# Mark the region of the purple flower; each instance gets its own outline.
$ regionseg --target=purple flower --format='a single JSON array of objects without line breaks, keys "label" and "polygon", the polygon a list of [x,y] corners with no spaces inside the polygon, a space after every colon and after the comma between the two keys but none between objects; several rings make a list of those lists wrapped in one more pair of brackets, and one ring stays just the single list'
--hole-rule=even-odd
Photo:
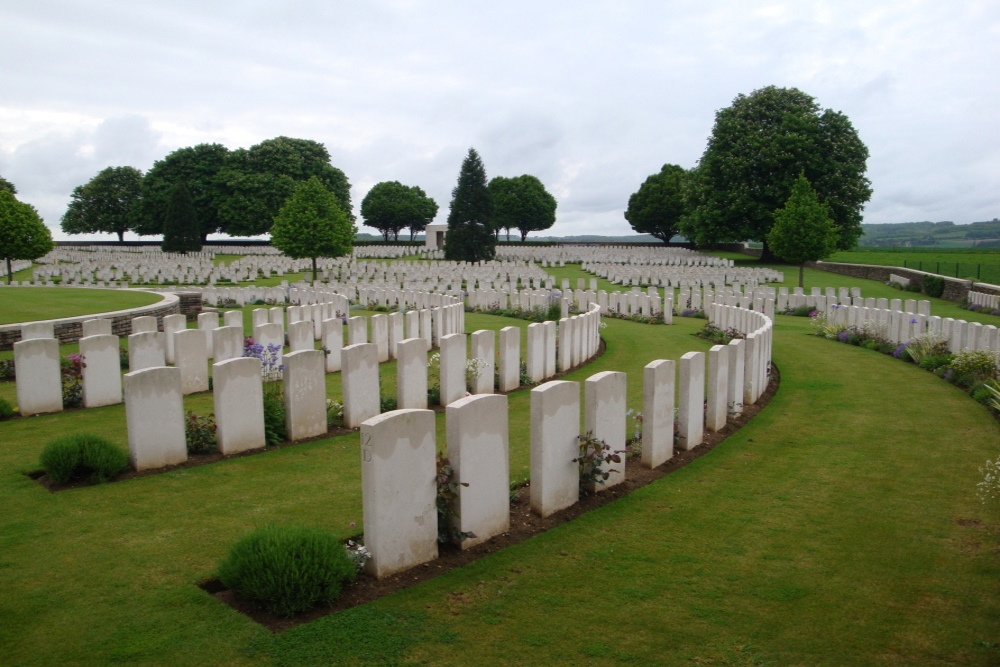
[{"label": "purple flower", "polygon": [[850,334],[848,330],[842,330],[837,334],[837,338],[839,342],[845,343],[849,343]]},{"label": "purple flower", "polygon": [[918,323],[918,319],[914,318],[913,317],[910,321],[910,324],[916,324]]},{"label": "purple flower", "polygon": [[893,357],[897,358],[901,358],[904,352],[907,348],[907,345],[901,344],[896,347],[892,354]]}]

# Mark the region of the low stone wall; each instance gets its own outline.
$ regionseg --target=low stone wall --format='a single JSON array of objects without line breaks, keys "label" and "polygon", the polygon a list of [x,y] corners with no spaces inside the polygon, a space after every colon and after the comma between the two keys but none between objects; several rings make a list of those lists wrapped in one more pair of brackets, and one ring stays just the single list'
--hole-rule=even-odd
[{"label": "low stone wall", "polygon": [[[181,298],[174,294],[152,292],[161,296],[162,300],[158,303],[131,309],[66,318],[47,320],[52,322],[56,339],[62,344],[77,342],[82,334],[82,322],[92,319],[110,319],[112,323],[112,334],[121,337],[131,334],[131,319],[140,316],[155,316],[158,321],[158,327],[162,329],[162,318],[168,315],[181,313]],[[9,350],[13,348],[13,344],[21,340],[21,328],[24,322],[0,326],[0,350]],[[200,311],[200,295],[198,295],[198,310]]]},{"label": "low stone wall", "polygon": [[848,276],[883,282],[889,282],[891,273],[908,279],[914,284],[922,286],[924,277],[929,276],[941,277],[945,282],[945,288],[941,298],[952,301],[960,302],[966,299],[969,291],[974,288],[974,283],[969,281],[916,270],[890,266],[869,265],[826,262],[807,262],[808,267]]}]

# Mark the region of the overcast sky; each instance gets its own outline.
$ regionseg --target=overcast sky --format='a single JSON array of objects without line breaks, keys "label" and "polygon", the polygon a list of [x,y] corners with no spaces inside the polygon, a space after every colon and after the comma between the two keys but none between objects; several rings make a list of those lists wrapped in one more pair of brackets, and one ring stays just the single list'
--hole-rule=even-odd
[{"label": "overcast sky", "polygon": [[437,222],[444,222],[462,160],[471,146],[480,153],[489,177],[534,174],[559,201],[554,235],[632,233],[623,215],[630,193],[666,162],[693,168],[703,152],[718,109],[763,86],[796,87],[817,98],[819,106],[845,112],[871,152],[867,170],[875,192],[865,211],[866,223],[951,220],[961,224],[1000,217],[1000,3],[993,1],[878,0],[819,2],[564,0],[454,1],[226,0],[0,0],[0,174],[17,185],[19,198],[36,206],[57,239],[69,239],[58,227],[72,191],[106,167],[130,165],[145,171],[176,148],[215,142],[237,149],[280,135],[321,141],[350,180],[355,212],[371,186],[388,179],[422,187],[441,206]]}]

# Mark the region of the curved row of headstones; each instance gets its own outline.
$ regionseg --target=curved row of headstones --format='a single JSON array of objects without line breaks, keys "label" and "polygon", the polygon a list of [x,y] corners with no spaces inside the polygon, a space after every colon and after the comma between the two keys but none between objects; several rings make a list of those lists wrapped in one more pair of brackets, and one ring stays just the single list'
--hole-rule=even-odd
[{"label": "curved row of headstones", "polygon": [[[747,403],[755,402],[764,391],[770,366],[772,320],[761,313],[714,303],[711,309],[715,320],[746,332],[746,338],[711,347],[708,353],[690,351],[677,360],[654,360],[645,367],[643,375],[644,402],[641,465],[655,468],[673,456],[675,396],[681,449],[691,449],[703,442],[705,430],[718,430]],[[372,557],[365,567],[376,577],[388,576],[432,560],[438,556],[435,469],[436,448],[435,417],[430,410],[399,408],[361,423],[361,446],[364,529],[365,544]],[[626,374],[605,370],[584,381],[582,402],[580,382],[552,380],[531,390],[530,501],[532,511],[544,517],[577,503],[580,490],[580,412],[585,409],[584,433],[607,444],[613,452],[624,452],[626,440]],[[471,536],[457,539],[461,549],[469,548],[509,529],[509,471],[508,408],[505,395],[472,395],[456,401],[446,408],[446,446],[458,491],[451,534]],[[596,492],[625,480],[625,459],[611,467],[605,484],[590,483],[590,491]]]}]

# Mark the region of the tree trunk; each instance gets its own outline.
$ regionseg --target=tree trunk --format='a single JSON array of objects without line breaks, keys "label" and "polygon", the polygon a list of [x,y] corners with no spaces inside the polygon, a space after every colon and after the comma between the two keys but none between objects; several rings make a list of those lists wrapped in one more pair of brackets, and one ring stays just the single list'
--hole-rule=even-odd
[{"label": "tree trunk", "polygon": [[7,279],[7,285],[11,285],[12,271],[11,259],[6,257]]},{"label": "tree trunk", "polygon": [[521,234],[521,242],[524,243],[529,232],[524,230],[520,230]]},{"label": "tree trunk", "polygon": [[116,232],[118,236],[118,241],[121,245],[122,244],[124,243],[123,234],[124,236],[124,231],[120,230]]},{"label": "tree trunk", "polygon": [[763,242],[762,254],[759,260],[762,263],[773,263],[780,262],[780,258],[773,254],[768,244],[766,238]]},{"label": "tree trunk", "polygon": [[314,284],[317,279],[317,258],[312,256],[312,280]]}]

